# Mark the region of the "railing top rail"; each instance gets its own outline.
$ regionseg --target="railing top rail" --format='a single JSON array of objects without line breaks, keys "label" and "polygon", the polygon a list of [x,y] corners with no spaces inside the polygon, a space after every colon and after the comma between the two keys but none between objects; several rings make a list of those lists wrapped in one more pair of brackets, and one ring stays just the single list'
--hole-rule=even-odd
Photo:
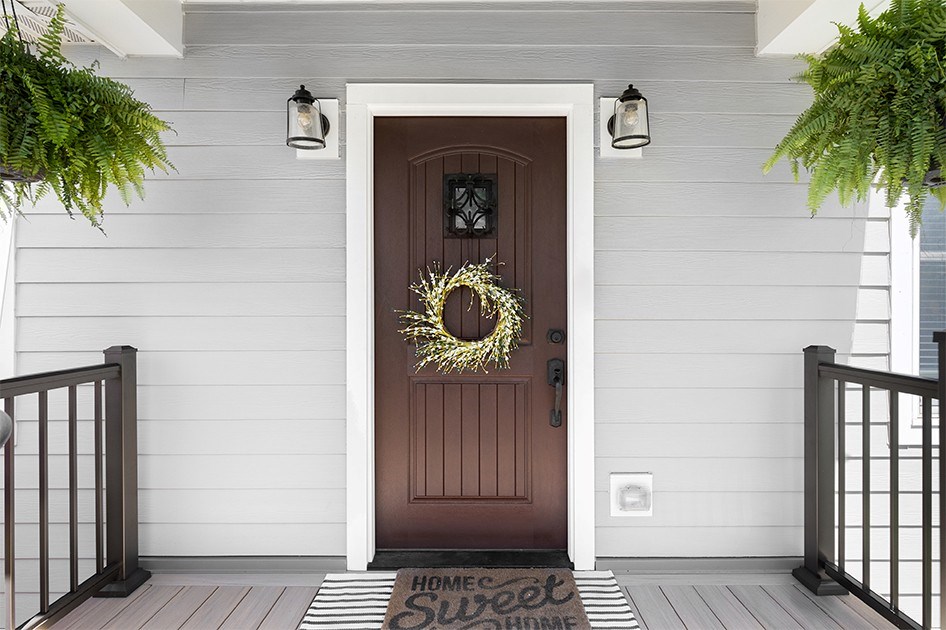
[{"label": "railing top rail", "polygon": [[819,375],[850,383],[856,383],[882,389],[920,396],[938,397],[938,380],[915,376],[867,369],[832,363],[819,363]]},{"label": "railing top rail", "polygon": [[121,370],[119,364],[101,364],[64,370],[54,371],[0,380],[0,398],[7,398],[75,385],[83,384],[120,376]]}]

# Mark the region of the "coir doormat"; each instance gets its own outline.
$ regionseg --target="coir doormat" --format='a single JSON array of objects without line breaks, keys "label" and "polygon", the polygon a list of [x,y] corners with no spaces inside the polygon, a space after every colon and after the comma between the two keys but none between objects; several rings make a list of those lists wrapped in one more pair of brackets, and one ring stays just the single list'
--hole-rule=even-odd
[{"label": "coir doormat", "polygon": [[[384,624],[397,575],[392,572],[328,574],[300,623],[299,630],[378,630],[389,627]],[[573,573],[589,624],[581,628],[596,630],[639,630],[639,625],[622,591],[611,571],[578,571]],[[554,630],[557,626],[550,616],[544,626],[540,616],[523,613],[510,615],[509,627],[503,626],[501,630]],[[473,630],[493,629],[495,625],[473,626]],[[557,627],[564,630],[564,621],[559,617],[561,624]],[[560,586],[552,591],[558,598]],[[454,573],[470,573],[458,568]],[[419,618],[426,619],[425,613]],[[438,598],[443,589],[441,585]]]},{"label": "coir doormat", "polygon": [[575,580],[568,569],[403,569],[399,569],[382,627],[391,630],[503,630],[507,628],[544,628],[566,630],[583,630],[590,627]]}]

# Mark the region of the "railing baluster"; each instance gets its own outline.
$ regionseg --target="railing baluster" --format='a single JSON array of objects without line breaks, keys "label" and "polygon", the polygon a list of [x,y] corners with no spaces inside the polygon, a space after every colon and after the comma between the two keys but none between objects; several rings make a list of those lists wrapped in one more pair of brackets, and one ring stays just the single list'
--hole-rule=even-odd
[{"label": "railing baluster", "polygon": [[76,591],[79,583],[78,576],[78,510],[77,505],[78,501],[77,440],[77,396],[76,385],[68,387],[68,451],[69,483],[69,536],[70,558],[70,591]]},{"label": "railing baluster", "polygon": [[[6,601],[6,628],[16,628],[15,601],[15,499],[14,454],[15,429],[4,447],[4,551],[4,578]],[[10,397],[4,400],[4,412],[13,419],[15,428],[15,406],[14,398]]]},{"label": "railing baluster", "polygon": [[939,501],[940,593],[940,626],[946,621],[946,527],[944,527],[946,511],[946,418],[943,413],[946,408],[946,332],[938,331],[933,333],[933,339],[938,347],[938,389],[939,411]]},{"label": "railing baluster", "polygon": [[49,608],[49,546],[48,459],[49,455],[48,442],[48,391],[38,392],[39,405],[38,416],[39,459],[39,515],[40,519],[39,530],[40,581],[40,612],[45,613]]},{"label": "railing baluster", "polygon": [[104,567],[104,547],[103,530],[104,524],[102,445],[103,429],[102,424],[103,420],[102,407],[102,381],[95,381],[93,385],[94,389],[94,471],[95,479],[94,483],[95,495],[95,534],[96,556],[96,573],[101,572]]},{"label": "railing baluster", "polygon": [[931,414],[932,398],[925,395],[922,400],[922,570],[922,624],[924,628],[932,628],[932,455],[932,418]]},{"label": "railing baluster", "polygon": [[838,533],[838,547],[837,551],[838,565],[843,571],[846,547],[846,539],[845,535],[846,521],[846,457],[845,453],[846,445],[846,383],[838,380],[838,395],[837,408],[838,436],[837,440],[838,458],[838,522],[839,526]]},{"label": "railing baluster", "polygon": [[870,515],[871,495],[870,470],[871,443],[870,436],[870,422],[871,418],[870,401],[871,386],[864,384],[862,388],[862,559],[863,565],[862,580],[865,590],[870,588],[870,563],[871,555],[870,544],[871,540],[870,527],[871,520]]},{"label": "railing baluster", "polygon": [[899,393],[895,391],[890,391],[889,445],[890,453],[890,521],[889,525],[890,539],[890,574],[891,604],[893,608],[898,608],[899,580],[899,425]]},{"label": "railing baluster", "polygon": [[[29,615],[24,627],[45,627],[63,616],[93,594],[125,597],[151,575],[138,566],[137,545],[136,350],[128,346],[115,346],[105,351],[105,364],[4,379],[0,379],[0,394],[6,414],[13,417],[17,396],[38,395],[37,425],[39,536],[39,612]],[[49,393],[51,389],[67,389],[67,465],[69,507],[69,564],[70,592],[50,603],[50,557]],[[79,582],[79,507],[78,387],[87,384],[93,387],[96,563],[94,574]],[[4,578],[6,610],[0,614],[0,625],[12,630],[16,628],[16,575],[15,452],[11,426],[4,414],[0,422],[0,443],[4,448]]]},{"label": "railing baluster", "polygon": [[[829,581],[853,594],[896,627],[920,630],[931,627],[937,616],[946,621],[946,597],[940,597],[937,610],[933,610],[933,473],[939,473],[940,481],[936,487],[940,517],[938,550],[940,559],[938,588],[946,591],[946,416],[940,424],[938,441],[933,442],[932,406],[935,399],[946,409],[946,331],[933,334],[939,348],[939,380],[841,365],[826,357],[832,350],[823,346],[805,347],[805,565],[792,572],[800,582],[817,595],[827,594],[823,586]],[[921,592],[922,622],[912,619],[900,609],[901,595],[900,509],[902,486],[900,411],[903,393],[922,400],[922,527]],[[883,507],[889,509],[890,598],[871,590],[872,576],[871,521],[872,424],[871,395],[874,390],[889,391],[889,503]],[[846,572],[846,485],[847,467],[845,419],[847,394],[851,386],[861,387],[862,414],[858,423],[861,427],[862,548],[863,568],[860,581]],[[837,440],[834,459],[827,458],[821,447]],[[933,468],[934,448],[939,450],[938,468]],[[839,398],[836,404],[829,398],[836,390]],[[833,488],[829,482],[836,479],[839,487]],[[837,531],[824,529],[829,522]],[[823,501],[827,495],[835,501]]]}]

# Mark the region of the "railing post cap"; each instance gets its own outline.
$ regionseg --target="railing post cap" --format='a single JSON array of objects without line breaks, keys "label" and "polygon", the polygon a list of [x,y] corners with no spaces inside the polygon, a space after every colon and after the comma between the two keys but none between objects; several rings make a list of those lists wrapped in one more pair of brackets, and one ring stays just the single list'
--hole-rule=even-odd
[{"label": "railing post cap", "polygon": [[946,331],[933,331],[933,340],[938,343],[946,340]]},{"label": "railing post cap", "polygon": [[117,346],[111,346],[103,351],[107,353],[112,353],[119,352],[121,353],[136,352],[139,350],[133,346],[123,345]]},{"label": "railing post cap", "polygon": [[819,345],[811,345],[804,348],[804,352],[807,353],[815,352],[816,353],[836,353],[836,349],[829,346]]}]

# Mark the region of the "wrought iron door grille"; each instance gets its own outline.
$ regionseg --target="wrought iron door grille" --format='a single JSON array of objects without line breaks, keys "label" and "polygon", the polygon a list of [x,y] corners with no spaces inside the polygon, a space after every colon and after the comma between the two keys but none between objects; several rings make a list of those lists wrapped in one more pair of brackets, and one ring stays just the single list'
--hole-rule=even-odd
[{"label": "wrought iron door grille", "polygon": [[498,183],[496,174],[474,174],[456,173],[444,175],[444,236],[450,238],[472,238],[495,237],[496,225]]}]

